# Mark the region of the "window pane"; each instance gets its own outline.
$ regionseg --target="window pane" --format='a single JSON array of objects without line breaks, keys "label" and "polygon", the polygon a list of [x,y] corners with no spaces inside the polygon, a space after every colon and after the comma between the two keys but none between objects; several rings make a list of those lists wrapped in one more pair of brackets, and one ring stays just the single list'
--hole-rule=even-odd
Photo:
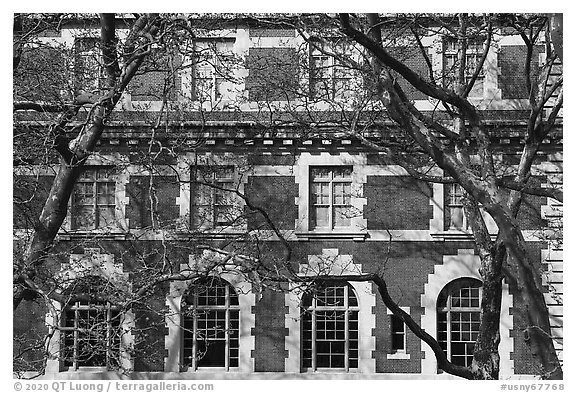
[{"label": "window pane", "polygon": [[335,207],[334,210],[334,227],[347,227],[351,225],[351,209],[348,207]]},{"label": "window pane", "polygon": [[312,209],[312,226],[315,227],[329,227],[329,207],[316,207]]},{"label": "window pane", "polygon": [[72,219],[72,225],[74,229],[85,228],[95,228],[95,210],[93,206],[75,206],[73,210],[74,213]]}]

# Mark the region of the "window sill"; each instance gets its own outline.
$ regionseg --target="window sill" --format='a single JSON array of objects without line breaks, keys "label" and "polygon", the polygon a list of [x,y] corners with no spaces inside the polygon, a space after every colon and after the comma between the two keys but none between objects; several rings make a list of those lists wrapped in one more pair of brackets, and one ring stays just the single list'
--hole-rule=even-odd
[{"label": "window sill", "polygon": [[409,360],[411,355],[403,351],[398,351],[398,352],[387,354],[387,359],[390,360]]},{"label": "window sill", "polygon": [[344,368],[317,368],[316,370],[308,369],[303,369],[301,373],[306,374],[349,374],[360,373],[359,369],[355,368],[351,368],[347,370]]},{"label": "window sill", "polygon": [[315,231],[301,232],[296,232],[295,234],[298,240],[308,241],[313,240],[328,240],[332,239],[337,240],[342,240],[365,241],[368,236],[367,232],[352,231],[340,230],[325,230],[321,231],[319,230]]},{"label": "window sill", "polygon": [[90,229],[82,230],[73,230],[58,234],[58,238],[61,240],[86,239],[89,238],[109,239],[118,240],[125,240],[129,237],[128,233],[111,230],[101,230],[97,229],[91,230]]},{"label": "window sill", "polygon": [[191,238],[212,239],[226,239],[232,237],[236,237],[246,233],[246,230],[241,228],[216,227],[214,228],[202,228],[195,231],[189,232],[182,232],[178,233],[178,237],[186,238],[187,239]]},{"label": "window sill", "polygon": [[[471,230],[467,231],[454,229],[446,231],[433,233],[429,235],[435,240],[445,241],[456,240],[474,240],[473,234]],[[495,240],[497,236],[496,234],[490,234],[491,240]]]}]

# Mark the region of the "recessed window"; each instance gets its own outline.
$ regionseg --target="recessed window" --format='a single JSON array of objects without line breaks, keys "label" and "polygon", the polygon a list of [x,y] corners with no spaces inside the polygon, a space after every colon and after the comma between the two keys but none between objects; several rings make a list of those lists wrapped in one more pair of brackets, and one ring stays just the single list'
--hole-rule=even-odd
[{"label": "recessed window", "polygon": [[311,191],[310,218],[310,225],[312,229],[326,229],[345,228],[351,226],[352,212],[351,198],[352,180],[352,167],[345,166],[341,167],[310,167],[310,187]]},{"label": "recessed window", "polygon": [[391,338],[391,347],[393,353],[398,352],[406,352],[406,334],[405,325],[401,318],[397,317],[397,316],[393,314],[390,316]]},{"label": "recessed window", "polygon": [[194,370],[201,368],[215,367],[224,369],[237,368],[239,364],[239,329],[240,313],[238,296],[233,287],[224,280],[215,277],[195,282],[182,301],[183,355],[182,363],[184,367]]},{"label": "recessed window", "polygon": [[239,202],[239,198],[236,192],[236,183],[234,166],[223,166],[221,167],[201,167],[193,168],[192,196],[192,217],[193,225],[196,229],[232,226],[240,220],[242,215]]},{"label": "recessed window", "polygon": [[464,230],[468,228],[466,217],[464,211],[463,199],[464,197],[464,191],[460,184],[456,183],[450,183],[449,186],[449,192],[448,199],[447,212],[449,215],[449,229]]},{"label": "recessed window", "polygon": [[[61,345],[60,358],[64,366],[74,370],[82,367],[105,367],[109,369],[118,369],[120,365],[120,347],[122,331],[121,327],[122,317],[121,311],[109,302],[89,299],[74,301],[64,307],[62,315],[62,323],[60,328],[61,336]],[[103,294],[94,290],[94,288],[102,288],[105,284],[100,278],[92,278],[83,280],[74,286],[73,293],[98,296]]]},{"label": "recessed window", "polygon": [[72,229],[95,229],[115,226],[116,221],[115,216],[115,199],[116,183],[113,177],[111,169],[98,168],[100,169],[89,168],[83,171],[76,185],[72,198]]},{"label": "recessed window", "polygon": [[100,42],[99,38],[88,37],[76,38],[74,45],[75,51],[74,73],[76,90],[81,90],[87,92],[95,92],[105,87],[105,77],[101,59],[100,46]]},{"label": "recessed window", "polygon": [[234,41],[226,39],[214,39],[210,40],[202,40],[195,43],[194,50],[195,54],[194,59],[194,90],[195,98],[202,102],[210,102],[214,103],[224,98],[228,95],[224,87],[224,82],[231,80],[233,76],[232,68],[233,64],[233,49]]},{"label": "recessed window", "polygon": [[304,295],[302,301],[303,312],[302,317],[302,369],[314,371],[325,369],[335,369],[346,370],[358,368],[358,342],[359,338],[358,315],[359,310],[357,298],[351,286],[347,284],[325,284]]},{"label": "recessed window", "polygon": [[310,91],[312,97],[321,99],[330,100],[337,98],[344,98],[350,95],[352,75],[351,69],[338,60],[337,56],[332,55],[336,52],[348,57],[351,53],[346,52],[344,45],[336,43],[332,45],[322,45],[318,43],[311,47],[310,58]]},{"label": "recessed window", "polygon": [[[458,72],[460,65],[460,45],[458,40],[454,39],[447,39],[444,43],[444,80],[445,86],[454,88],[458,76]],[[468,84],[482,58],[483,54],[483,44],[482,40],[475,40],[469,39],[467,43],[465,61],[465,82]],[[477,79],[469,95],[471,97],[483,97],[484,72],[482,68]]]},{"label": "recessed window", "polygon": [[478,335],[480,323],[481,281],[473,279],[458,279],[448,284],[440,293],[437,304],[438,320],[437,332],[438,336],[438,341],[445,352],[449,360],[455,364],[463,366],[468,366],[472,363],[474,346]]}]

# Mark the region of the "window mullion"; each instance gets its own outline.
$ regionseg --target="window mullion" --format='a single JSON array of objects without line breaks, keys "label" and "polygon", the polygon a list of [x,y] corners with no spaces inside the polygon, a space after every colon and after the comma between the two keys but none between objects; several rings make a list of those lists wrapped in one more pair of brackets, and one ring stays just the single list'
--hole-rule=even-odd
[{"label": "window mullion", "polygon": [[194,306],[192,312],[193,312],[192,316],[193,320],[192,329],[193,329],[192,352],[191,356],[192,364],[192,370],[197,370],[198,358],[198,345],[197,341],[198,337],[198,317],[199,315],[198,310],[198,306],[197,295],[193,295],[193,304]]},{"label": "window mullion", "polygon": [[229,368],[229,364],[230,342],[230,297],[229,286],[225,286],[225,338],[224,336],[225,341],[225,355],[224,353],[225,361],[225,368],[228,372]]},{"label": "window mullion", "polygon": [[317,357],[316,349],[317,329],[316,307],[316,301],[314,298],[313,300],[311,312],[312,316],[312,335],[311,339],[312,347],[312,356],[311,354],[312,360],[312,370],[316,372],[317,366],[317,361],[316,357]]},{"label": "window mullion", "polygon": [[106,347],[106,365],[108,368],[111,362],[111,352],[113,336],[111,320],[111,313],[112,311],[109,305],[107,303],[106,308],[106,330],[107,334]]},{"label": "window mullion", "polygon": [[332,229],[334,228],[334,182],[333,173],[331,170],[330,174],[329,183],[329,228]]},{"label": "window mullion", "polygon": [[95,229],[99,227],[98,216],[97,212],[98,210],[98,193],[97,195],[98,190],[97,183],[97,179],[94,179],[94,181],[92,185],[93,191],[93,220],[94,224],[93,225],[93,229]]},{"label": "window mullion", "polygon": [[345,323],[344,327],[345,331],[345,345],[344,349],[345,371],[348,372],[349,370],[349,303],[348,299],[349,293],[348,294],[349,289],[347,285],[344,288],[344,306],[345,310],[344,313]]},{"label": "window mullion", "polygon": [[78,369],[79,345],[80,345],[79,340],[80,340],[79,333],[79,319],[80,317],[78,307],[78,302],[75,302],[74,319],[74,337],[73,360],[73,369]]}]

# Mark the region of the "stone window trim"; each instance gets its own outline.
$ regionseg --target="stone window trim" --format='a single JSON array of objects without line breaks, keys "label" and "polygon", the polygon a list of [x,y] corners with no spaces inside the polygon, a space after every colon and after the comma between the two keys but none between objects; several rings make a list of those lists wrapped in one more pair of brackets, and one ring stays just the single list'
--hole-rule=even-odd
[{"label": "stone window trim", "polygon": [[[359,282],[351,281],[347,283],[353,288],[358,300],[358,326],[359,330],[358,355],[358,368],[349,370],[348,373],[354,374],[375,373],[376,363],[372,355],[376,350],[376,341],[373,332],[376,327],[376,318],[373,311],[376,306],[376,298],[370,282]],[[302,324],[301,305],[304,292],[293,284],[285,295],[285,305],[288,311],[285,317],[285,326],[288,333],[285,339],[285,348],[288,354],[285,360],[285,372],[294,373],[302,373]],[[362,265],[354,263],[352,255],[340,255],[338,249],[323,249],[321,255],[308,255],[308,264],[300,264],[299,274],[303,276],[314,276],[320,272],[327,275],[339,276],[345,274],[357,275],[362,273]],[[345,372],[341,370],[325,369],[307,372],[327,374]]]},{"label": "stone window trim", "polygon": [[[193,167],[234,167],[234,186],[239,193],[243,194],[249,177],[249,172],[240,172],[246,165],[246,159],[228,152],[221,155],[213,155],[209,153],[203,154],[188,153],[179,155],[176,169],[180,183],[180,194],[176,199],[176,203],[180,208],[180,219],[178,226],[183,233],[187,233],[193,220],[192,216],[193,196],[191,177],[193,174]],[[228,238],[246,232],[247,228],[247,221],[243,219],[243,222],[228,226],[210,228],[206,227],[200,228],[203,230],[198,235],[203,238],[220,239]],[[238,204],[240,210],[245,203],[239,197]]]},{"label": "stone window trim", "polygon": [[[366,164],[366,155],[352,155],[344,152],[338,155],[331,155],[326,152],[313,155],[304,151],[299,157],[294,169],[295,178],[298,185],[299,192],[295,202],[298,207],[298,216],[295,226],[295,234],[297,238],[302,240],[325,239],[345,239],[359,241],[365,240],[367,236],[367,221],[363,215],[366,198],[364,198],[363,188],[367,181],[365,172],[363,168]],[[310,219],[311,207],[311,170],[314,167],[352,167],[351,182],[351,191],[350,206],[355,211],[350,220],[350,226],[343,228],[312,228]]]},{"label": "stone window trim", "polygon": [[[318,40],[309,44],[309,88],[311,97],[320,99],[325,98],[332,100],[341,100],[345,99],[345,93],[350,84],[353,79],[354,75],[351,69],[342,63],[335,57],[329,54],[333,52],[332,45],[339,45],[335,39],[326,38],[326,44]],[[345,43],[350,48],[339,48],[348,53],[348,55],[352,55],[352,47],[350,43]],[[327,48],[325,53],[322,48]]]},{"label": "stone window trim", "polygon": [[[128,273],[123,272],[123,266],[114,262],[114,255],[101,253],[99,248],[86,248],[84,254],[71,254],[69,263],[62,264],[60,271],[57,275],[62,282],[71,283],[80,278],[95,276],[115,283],[119,287],[130,286]],[[63,351],[62,344],[62,336],[59,328],[56,328],[52,337],[47,344],[48,358],[46,364],[46,375],[65,372],[100,372],[107,371],[107,367],[99,367],[87,366],[71,367],[65,366],[59,355]],[[135,325],[135,317],[133,311],[129,310],[121,314],[119,327],[123,333],[119,342],[119,366],[124,370],[133,370],[133,360],[131,356],[134,345],[134,337],[132,330]],[[52,301],[51,311],[46,314],[45,320],[46,326],[50,328],[61,325],[63,319],[64,305],[56,301]]]},{"label": "stone window trim", "polygon": [[[74,228],[74,210],[75,192],[77,192],[79,186],[77,184],[70,198],[68,206],[69,213],[64,221],[62,225],[62,229],[58,235],[60,239],[65,240],[78,237],[92,237],[97,234],[100,237],[109,237],[121,239],[125,238],[129,227],[129,223],[126,217],[126,208],[129,203],[129,197],[127,196],[126,187],[129,182],[130,172],[121,168],[126,162],[125,157],[119,156],[110,157],[106,156],[97,156],[86,161],[84,171],[96,171],[103,170],[112,172],[108,183],[113,183],[114,195],[114,221],[111,225],[107,226],[92,228]],[[114,162],[116,165],[110,164]]]},{"label": "stone window trim", "polygon": [[339,371],[348,372],[358,367],[358,315],[359,309],[356,295],[353,287],[348,283],[333,282],[315,289],[314,293],[304,293],[302,300],[302,330],[303,334],[302,355],[302,372],[329,371]]},{"label": "stone window trim", "polygon": [[482,295],[481,280],[466,278],[461,278],[449,282],[442,290],[439,296],[437,309],[438,317],[437,339],[450,361],[461,366],[470,366],[473,358],[473,350],[479,330],[480,320],[480,304]]},{"label": "stone window trim", "polygon": [[[190,169],[191,173],[190,188],[191,186],[191,224],[193,228],[205,231],[209,230],[221,231],[232,230],[239,225],[235,221],[237,214],[244,215],[241,211],[243,204],[241,198],[234,193],[239,186],[240,179],[237,168],[233,165],[216,165],[212,166],[196,166]],[[205,211],[209,216],[204,218],[200,224],[195,221],[200,220],[199,215],[201,211]],[[195,173],[198,184],[191,179]],[[213,187],[201,183],[213,184]],[[227,214],[232,214],[232,217],[226,217]]]},{"label": "stone window trim", "polygon": [[[238,370],[238,366],[239,336],[238,338],[240,309],[238,301],[238,295],[233,287],[225,279],[215,276],[204,279],[193,280],[190,284],[181,301],[184,302],[188,301],[186,308],[189,314],[182,317],[183,343],[182,370],[200,370],[213,367],[219,370],[228,371]],[[217,354],[218,348],[214,351],[210,351],[210,346],[224,343],[224,347],[218,359],[213,359],[212,355]],[[195,291],[197,283],[204,286],[205,296],[199,296],[203,293]],[[207,349],[203,357],[198,356],[203,346]],[[218,327],[223,315],[224,326]],[[207,362],[222,363],[217,365],[203,364]],[[208,288],[215,289],[215,293],[209,293]],[[182,302],[180,311],[184,311],[183,306]],[[205,336],[201,335],[204,330]]]},{"label": "stone window trim", "polygon": [[[433,337],[437,337],[437,300],[443,288],[449,283],[456,279],[467,278],[481,280],[479,273],[480,265],[480,257],[474,254],[474,249],[459,249],[456,255],[445,255],[441,264],[435,265],[434,272],[428,275],[428,279],[424,287],[424,291],[420,299],[420,306],[424,309],[420,324],[423,329]],[[504,282],[502,292],[502,302],[500,332],[501,340],[499,351],[501,362],[500,367],[502,375],[513,375],[514,366],[510,354],[514,352],[514,343],[511,333],[514,326],[512,316],[513,299],[510,293],[508,284]],[[425,354],[421,362],[422,374],[431,376],[436,375],[438,371],[436,359],[432,350],[426,345],[421,348]]]},{"label": "stone window trim", "polygon": [[[408,353],[407,338],[408,327],[401,321],[402,325],[402,332],[395,332],[393,326],[392,319],[395,317],[391,310],[387,308],[387,313],[390,317],[390,339],[392,344],[393,339],[392,335],[399,333],[403,335],[403,349],[396,349],[392,348],[392,352],[387,354],[387,359],[392,360],[399,359],[410,359],[410,354]],[[410,307],[399,307],[404,311],[410,315]]]},{"label": "stone window trim", "polygon": [[[220,267],[213,274],[231,285],[238,295],[240,316],[239,327],[239,366],[227,371],[233,373],[249,373],[254,371],[254,361],[251,354],[255,349],[255,339],[252,332],[255,327],[255,317],[253,311],[257,296],[253,291],[252,284],[246,280],[244,276],[233,267],[225,270]],[[206,375],[223,372],[223,368],[205,368],[195,369],[182,367],[183,347],[182,317],[181,312],[182,298],[195,279],[181,281],[172,281],[166,298],[167,312],[165,318],[167,329],[165,340],[166,355],[164,359],[164,372],[175,372],[198,373]],[[221,258],[221,256],[212,252],[205,251],[202,256],[189,255],[189,264],[180,264],[180,272],[193,271],[200,266],[205,258]]]},{"label": "stone window trim", "polygon": [[183,69],[181,73],[181,93],[184,98],[205,109],[210,110],[234,99],[235,90],[239,88],[229,77],[236,78],[241,71],[236,70],[238,60],[233,60],[229,67],[225,64],[227,57],[237,56],[236,49],[237,33],[232,31],[221,36],[207,37],[199,37],[192,42],[190,46],[193,52],[183,57]]}]

